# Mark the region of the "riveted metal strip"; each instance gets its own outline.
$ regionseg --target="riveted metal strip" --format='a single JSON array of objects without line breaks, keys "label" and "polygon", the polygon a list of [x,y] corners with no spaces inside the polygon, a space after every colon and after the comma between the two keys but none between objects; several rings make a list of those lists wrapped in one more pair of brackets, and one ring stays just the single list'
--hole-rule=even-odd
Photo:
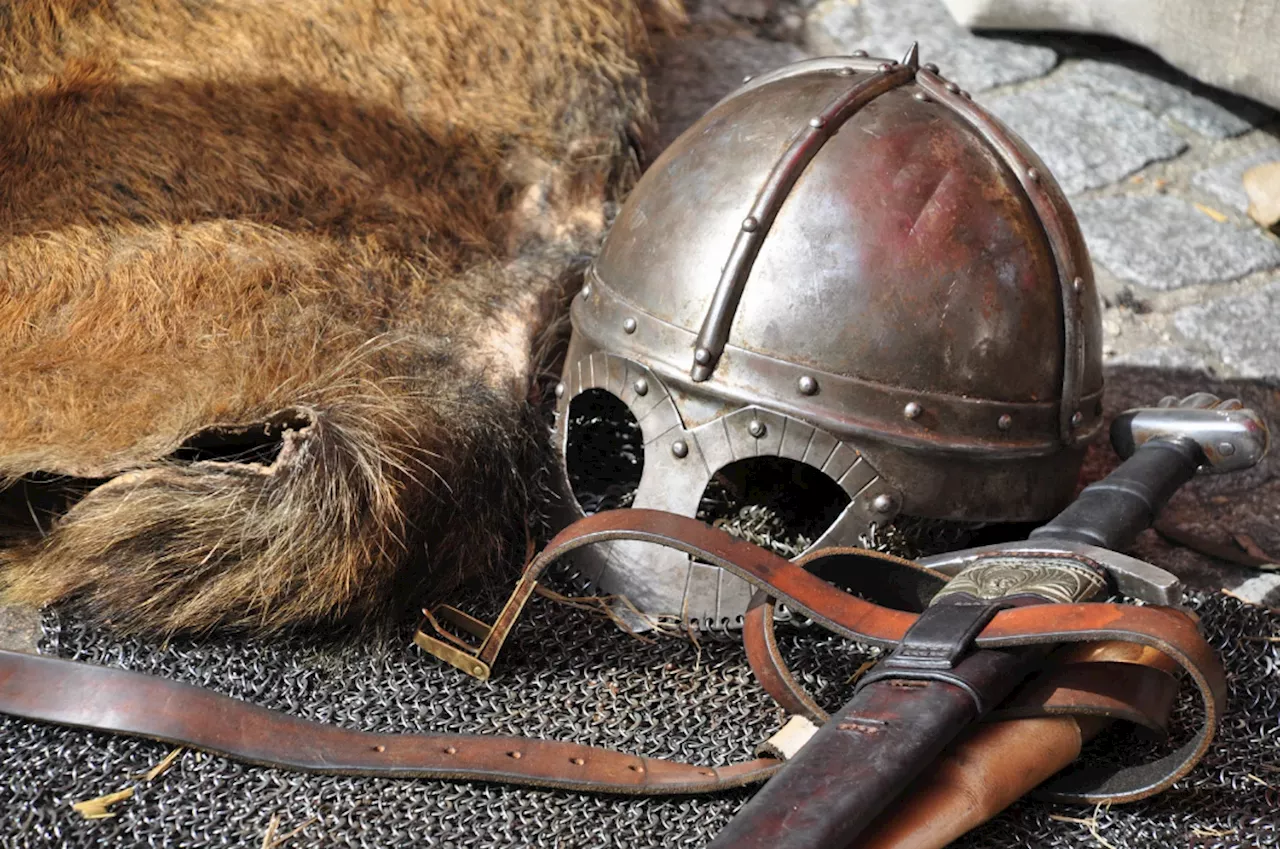
[{"label": "riveted metal strip", "polygon": [[705,381],[711,376],[727,342],[730,328],[753,264],[778,211],[801,174],[823,146],[839,127],[868,102],[888,91],[911,81],[916,74],[913,67],[885,61],[875,73],[858,78],[856,72],[848,75],[853,84],[832,101],[802,129],[795,134],[788,148],[774,165],[756,198],[736,237],[695,344],[694,360],[689,376],[696,382]]},{"label": "riveted metal strip", "polygon": [[[757,405],[815,425],[851,444],[864,439],[910,448],[977,454],[993,459],[1053,455],[1059,448],[1059,401],[1007,402],[914,391],[789,363],[727,344],[716,373],[717,396],[744,405]],[[593,291],[590,300],[577,298],[573,308],[574,333],[642,363],[668,387],[692,387],[683,357],[676,354],[665,360],[654,353],[686,351],[696,338],[693,332],[666,322],[625,301],[592,271],[588,272]],[[1101,426],[1097,412],[1102,396],[1100,389],[1082,398],[1083,425],[1075,430],[1076,440],[1090,437]],[[790,395],[762,391],[762,387],[795,386],[808,375],[821,387],[819,404],[798,390]],[[639,326],[635,334],[609,335],[624,316],[634,316]],[[915,402],[926,414],[917,418],[904,418],[904,408]],[[820,466],[827,459],[825,454],[814,462]]]},{"label": "riveted metal strip", "polygon": [[1082,427],[1087,413],[1081,410],[1083,370],[1082,328],[1083,312],[1081,299],[1085,294],[1085,281],[1073,259],[1066,224],[1060,210],[1048,195],[1042,183],[1053,179],[1042,166],[1031,161],[1012,132],[992,116],[977,108],[967,94],[932,71],[921,68],[915,81],[930,98],[949,108],[979,133],[1011,170],[1035,210],[1048,241],[1058,274],[1063,312],[1064,344],[1062,386],[1058,428],[1060,440],[1067,445],[1091,437],[1099,424],[1088,428]]}]

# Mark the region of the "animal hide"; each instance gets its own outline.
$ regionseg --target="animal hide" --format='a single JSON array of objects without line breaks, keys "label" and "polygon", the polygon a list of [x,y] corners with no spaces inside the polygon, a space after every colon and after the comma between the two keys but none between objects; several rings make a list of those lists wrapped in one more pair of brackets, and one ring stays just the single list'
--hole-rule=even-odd
[{"label": "animal hide", "polygon": [[575,258],[597,246],[607,202],[632,174],[631,144],[647,116],[640,63],[647,47],[644,14],[628,0],[21,0],[0,9],[0,586],[9,599],[42,604],[69,597],[122,631],[168,633],[226,627],[266,632],[294,625],[367,621],[519,560],[549,449],[545,423],[534,410],[540,351],[574,281]]}]

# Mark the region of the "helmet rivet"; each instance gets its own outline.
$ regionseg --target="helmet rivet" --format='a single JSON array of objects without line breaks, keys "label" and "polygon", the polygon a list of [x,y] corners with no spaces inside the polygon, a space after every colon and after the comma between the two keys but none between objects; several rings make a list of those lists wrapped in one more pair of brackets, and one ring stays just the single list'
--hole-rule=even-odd
[{"label": "helmet rivet", "polygon": [[873,509],[879,513],[889,513],[895,508],[895,500],[891,494],[883,493],[878,495],[873,499],[872,504]]},{"label": "helmet rivet", "polygon": [[623,325],[624,332],[631,334],[635,332],[637,328],[637,323],[635,319],[631,317],[629,317],[624,320]]},{"label": "helmet rivet", "polygon": [[745,84],[749,83],[754,77],[754,75],[747,74],[749,75],[744,76],[741,83]]},{"label": "helmet rivet", "polygon": [[911,421],[917,418],[923,413],[923,409],[919,403],[913,401],[907,403],[903,409],[903,416]]},{"label": "helmet rivet", "polygon": [[858,58],[864,58],[869,55],[867,50],[862,49],[858,49],[853,51],[851,55]]},{"label": "helmet rivet", "polygon": [[1007,414],[1002,414],[997,421],[997,426],[1000,431],[1008,431],[1012,426],[1013,421],[1011,415]]},{"label": "helmet rivet", "polygon": [[1227,441],[1219,442],[1218,451],[1222,456],[1227,457],[1233,456],[1237,450],[1235,444]]},{"label": "helmet rivet", "polygon": [[1037,182],[1040,176],[1038,170],[1033,167],[1027,169],[1026,175],[1028,179],[1032,182]]},{"label": "helmet rivet", "polygon": [[564,382],[560,382],[556,384],[554,391],[555,397],[559,398],[563,397],[566,391],[566,386]]},{"label": "helmet rivet", "polygon": [[939,73],[939,66],[934,63],[927,63],[922,66],[923,69],[935,74]]},{"label": "helmet rivet", "polygon": [[591,292],[591,288],[589,284],[582,286],[581,292],[581,296],[585,299],[590,297]]},{"label": "helmet rivet", "polygon": [[647,380],[642,377],[636,379],[633,384],[633,389],[637,395],[642,396],[646,395],[649,390],[649,386]]},{"label": "helmet rivet", "polygon": [[1084,288],[1084,282],[1082,277],[1075,277],[1072,283],[1073,290],[1078,294],[1083,292]]},{"label": "helmet rivet", "polygon": [[753,232],[757,230],[759,223],[757,219],[753,216],[749,216],[742,221],[741,229],[746,232]]},{"label": "helmet rivet", "polygon": [[758,439],[764,436],[766,432],[766,427],[764,423],[758,420],[751,420],[748,425],[748,431],[751,436]]},{"label": "helmet rivet", "polygon": [[895,67],[894,63],[887,62],[881,63],[878,67],[879,71],[883,72],[887,72],[891,71]]},{"label": "helmet rivet", "polygon": [[809,119],[808,124],[811,128],[817,129],[822,128],[825,124],[824,118],[819,117],[814,117]]},{"label": "helmet rivet", "polygon": [[710,363],[711,359],[711,354],[708,349],[699,347],[694,352],[694,359],[697,364],[702,365],[706,365]]},{"label": "helmet rivet", "polygon": [[799,392],[804,395],[814,395],[818,390],[818,384],[815,378],[809,375],[804,375],[799,378],[797,383]]},{"label": "helmet rivet", "polygon": [[918,91],[913,95],[914,99],[920,102],[926,103],[930,101],[930,99],[926,93],[922,91]]},{"label": "helmet rivet", "polygon": [[1073,428],[1078,428],[1084,422],[1084,415],[1078,411],[1071,416],[1070,423]]},{"label": "helmet rivet", "polygon": [[957,83],[950,81],[949,80],[945,85],[946,90],[952,93],[958,93],[960,89]]},{"label": "helmet rivet", "polygon": [[672,443],[671,448],[672,454],[678,459],[682,459],[686,457],[689,451],[688,444],[683,440],[677,440]]},{"label": "helmet rivet", "polygon": [[[839,74],[842,76],[852,76],[856,71],[851,67],[841,67]],[[863,55],[865,55],[865,51],[863,51]],[[858,54],[855,52],[855,56]]]}]

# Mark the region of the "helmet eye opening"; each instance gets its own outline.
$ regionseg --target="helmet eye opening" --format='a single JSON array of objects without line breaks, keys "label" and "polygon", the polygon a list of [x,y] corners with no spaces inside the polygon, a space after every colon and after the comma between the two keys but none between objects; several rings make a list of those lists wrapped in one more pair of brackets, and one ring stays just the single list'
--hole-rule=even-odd
[{"label": "helmet eye opening", "polygon": [[707,484],[700,501],[697,518],[788,558],[796,557],[815,542],[839,517],[850,501],[848,494],[825,473],[804,462],[777,456],[759,456],[736,460],[719,469]]},{"label": "helmet eye opening", "polygon": [[644,442],[640,425],[627,404],[608,390],[591,387],[571,399],[567,415],[565,460],[571,492],[579,507],[585,515],[612,509],[629,508],[634,502],[644,467]]}]

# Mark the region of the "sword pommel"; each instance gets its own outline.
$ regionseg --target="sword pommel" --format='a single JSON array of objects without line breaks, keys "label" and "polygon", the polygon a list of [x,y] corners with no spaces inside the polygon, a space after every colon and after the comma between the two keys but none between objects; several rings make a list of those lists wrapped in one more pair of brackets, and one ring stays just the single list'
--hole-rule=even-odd
[{"label": "sword pommel", "polygon": [[1162,399],[1156,407],[1132,409],[1118,416],[1112,424],[1111,437],[1113,445],[1122,458],[1127,458],[1147,442],[1180,440],[1195,444],[1202,456],[1200,471],[1222,473],[1246,469],[1258,463],[1268,450],[1270,437],[1267,425],[1257,413],[1244,407],[1238,399],[1223,400],[1209,393],[1196,393],[1179,400],[1171,396]]},{"label": "sword pommel", "polygon": [[1177,489],[1201,470],[1227,472],[1250,468],[1260,460],[1268,448],[1269,432],[1261,417],[1235,399],[1224,401],[1209,393],[1197,393],[1182,399],[1164,398],[1159,406],[1130,410],[1117,417],[1112,426],[1113,445],[1125,461],[1107,477],[1085,488],[1076,501],[1050,522],[1030,534],[1031,539],[1071,540],[1114,550],[1123,550],[1148,526]]}]

